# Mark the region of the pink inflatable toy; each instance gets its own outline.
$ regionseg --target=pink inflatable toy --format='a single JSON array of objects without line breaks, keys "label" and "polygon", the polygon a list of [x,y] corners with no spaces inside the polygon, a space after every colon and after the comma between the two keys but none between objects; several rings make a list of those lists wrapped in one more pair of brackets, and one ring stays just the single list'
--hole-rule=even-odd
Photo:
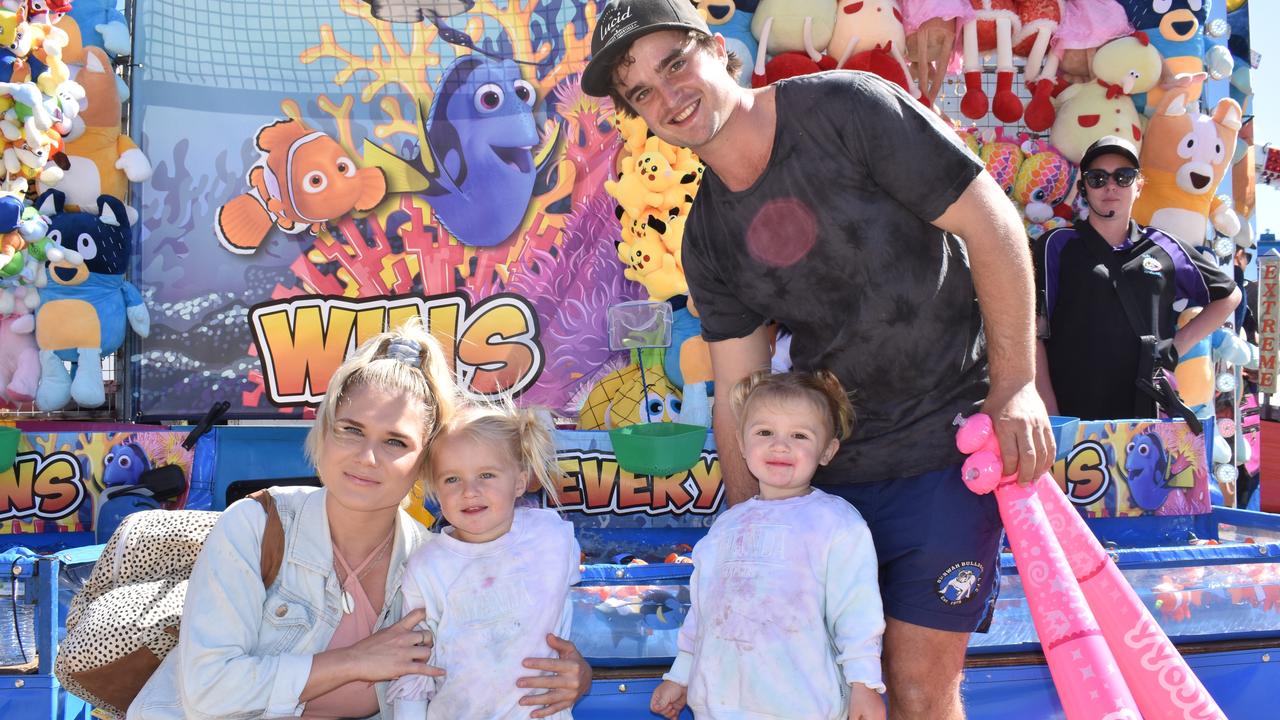
[{"label": "pink inflatable toy", "polygon": [[1226,718],[1053,480],[1047,473],[1024,488],[1013,477],[1001,477],[1002,464],[990,417],[978,413],[963,422],[957,434],[957,448],[971,456],[964,465],[964,482],[974,493],[985,494],[994,491],[1044,653],[1067,717],[1112,720],[1143,717],[1193,720]]}]

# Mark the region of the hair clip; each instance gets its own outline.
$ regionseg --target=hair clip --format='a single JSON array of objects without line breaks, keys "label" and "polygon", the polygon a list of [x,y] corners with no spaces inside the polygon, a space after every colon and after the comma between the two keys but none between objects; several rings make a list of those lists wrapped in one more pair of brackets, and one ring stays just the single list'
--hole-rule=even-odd
[{"label": "hair clip", "polygon": [[386,354],[387,358],[393,359],[414,367],[420,367],[421,357],[420,359],[421,348],[420,344],[412,339],[405,338],[401,338],[392,341],[387,345]]}]

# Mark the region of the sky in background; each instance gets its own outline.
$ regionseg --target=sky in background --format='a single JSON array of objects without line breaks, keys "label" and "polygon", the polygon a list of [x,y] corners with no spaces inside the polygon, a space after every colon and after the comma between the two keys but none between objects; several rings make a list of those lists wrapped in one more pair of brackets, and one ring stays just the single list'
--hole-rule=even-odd
[{"label": "sky in background", "polygon": [[[1251,76],[1254,94],[1252,111],[1255,115],[1255,145],[1260,148],[1267,143],[1280,148],[1280,47],[1269,45],[1269,39],[1274,37],[1271,31],[1280,26],[1280,3],[1275,0],[1253,0],[1249,5],[1251,42],[1254,50],[1262,56],[1259,67]],[[1280,233],[1280,187],[1259,185],[1257,195],[1257,229],[1260,234],[1270,228],[1273,232]]]}]

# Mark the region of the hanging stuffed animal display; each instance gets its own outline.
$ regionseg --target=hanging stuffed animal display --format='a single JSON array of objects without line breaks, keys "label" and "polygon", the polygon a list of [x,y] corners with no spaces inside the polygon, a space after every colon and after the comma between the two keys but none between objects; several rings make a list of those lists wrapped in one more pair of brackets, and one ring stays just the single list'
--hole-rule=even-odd
[{"label": "hanging stuffed animal display", "polygon": [[[903,53],[907,45],[902,12],[898,0],[838,0],[835,25],[828,51],[839,67],[872,72],[900,85],[913,97],[920,97],[920,92],[912,77]],[[860,57],[870,55],[880,60]]]},{"label": "hanging stuffed animal display", "polygon": [[617,215],[622,227],[622,239],[617,248],[618,258],[625,265],[624,276],[645,286],[651,300],[665,300],[688,292],[681,261],[684,224],[701,179],[704,166],[690,150],[673,146],[650,134],[642,120],[630,118],[615,121],[624,141],[616,165],[619,170],[618,179],[605,181],[604,187],[617,203]]},{"label": "hanging stuffed animal display", "polygon": [[[36,397],[36,407],[45,412],[60,410],[73,398],[81,407],[100,407],[105,401],[101,362],[103,357],[117,351],[124,342],[126,324],[142,337],[149,335],[150,316],[139,292],[124,276],[131,252],[132,230],[123,202],[113,196],[101,195],[95,204],[97,214],[67,211],[65,194],[51,189],[39,197],[39,209],[50,218],[49,238],[60,245],[68,260],[48,263],[46,285],[36,317],[36,340],[40,350],[41,375]],[[63,361],[73,364],[71,374]]]},{"label": "hanging stuffed animal display", "polygon": [[836,68],[835,60],[825,53],[833,34],[836,17],[836,0],[761,0],[752,19],[751,30],[759,42],[751,84],[757,88],[782,79]]},{"label": "hanging stuffed animal display", "polygon": [[[130,182],[143,182],[151,177],[153,167],[140,149],[121,129],[121,102],[116,83],[116,76],[104,51],[90,46],[86,51],[85,64],[75,79],[85,92],[86,104],[76,124],[84,130],[68,139],[65,150],[69,165],[57,186],[66,196],[67,206],[97,208],[99,195],[108,195],[125,201]],[[49,183],[40,183],[41,191],[49,188]]]},{"label": "hanging stuffed animal display", "polygon": [[751,29],[752,14],[757,10],[757,0],[702,0],[696,4],[699,12],[707,23],[712,32],[721,34],[725,39],[726,51],[735,54],[742,62],[745,70],[739,73],[738,82],[744,87],[751,87],[752,71],[756,64],[758,49],[758,43]]},{"label": "hanging stuffed animal display", "polygon": [[1215,194],[1228,169],[1242,119],[1241,107],[1231,98],[1220,99],[1211,117],[1201,114],[1191,100],[1193,92],[1168,92],[1156,107],[1147,129],[1147,137],[1139,154],[1145,183],[1133,209],[1133,217],[1140,223],[1154,226],[1194,246],[1204,243],[1210,225],[1221,234],[1232,238],[1240,229],[1240,221],[1231,205]]},{"label": "hanging stuffed animal display", "polygon": [[[965,92],[961,102],[961,113],[974,120],[985,118],[989,110],[1003,123],[1014,123],[1021,119],[1023,111],[1022,102],[1013,91],[1013,45],[1022,28],[1015,0],[971,0],[975,18],[963,24],[963,48]],[[990,103],[982,87],[981,57],[994,51],[997,58],[997,85],[994,101]]]},{"label": "hanging stuffed animal display", "polygon": [[1034,240],[1047,231],[1070,224],[1075,217],[1069,199],[1075,185],[1076,167],[1044,139],[1023,137],[1021,146],[1023,157],[1014,185],[1013,200],[1022,212],[1028,236]]},{"label": "hanging stuffed animal display", "polygon": [[[1206,71],[1206,57],[1213,56],[1213,64],[1222,77],[1229,76],[1233,62],[1227,48],[1206,43],[1205,27],[1210,7],[1210,0],[1120,0],[1131,23],[1136,30],[1146,33],[1154,46],[1162,55],[1165,78],[1194,75]],[[1164,85],[1158,85],[1146,94],[1135,97],[1138,109],[1149,114],[1168,90]],[[1191,89],[1187,102],[1193,105],[1199,100],[1201,88],[1197,85]]]},{"label": "hanging stuffed animal display", "polygon": [[961,58],[956,49],[957,27],[965,24],[974,18],[974,9],[968,0],[902,0],[903,22],[912,74],[929,105],[935,104],[941,92],[947,73],[960,73],[962,66]]},{"label": "hanging stuffed animal display", "polygon": [[1092,82],[1073,84],[1064,89],[1056,98],[1056,116],[1050,132],[1050,143],[1073,163],[1078,163],[1087,147],[1102,136],[1115,135],[1126,138],[1137,147],[1142,147],[1144,122],[1129,95],[1151,89],[1159,82],[1162,68],[1159,54],[1140,32],[1131,36],[1114,40],[1098,50],[1094,57],[1092,68],[1097,79]]}]

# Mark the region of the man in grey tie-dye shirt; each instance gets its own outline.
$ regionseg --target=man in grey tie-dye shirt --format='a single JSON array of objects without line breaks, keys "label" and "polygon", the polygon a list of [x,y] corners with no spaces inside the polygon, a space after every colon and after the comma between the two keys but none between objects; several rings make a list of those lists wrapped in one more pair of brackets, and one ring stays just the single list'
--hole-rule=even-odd
[{"label": "man in grey tie-dye shirt", "polygon": [[[993,497],[972,495],[961,483],[952,417],[982,409],[994,417],[1007,471],[1025,482],[1045,471],[1054,457],[1053,437],[1034,383],[1034,308],[1031,260],[1019,215],[995,182],[943,122],[896,87],[865,73],[835,72],[797,78],[754,90],[741,88],[734,77],[739,64],[685,0],[611,0],[600,12],[582,85],[587,94],[612,96],[617,110],[640,115],[657,137],[695,150],[708,168],[686,225],[682,261],[711,352],[716,387],[728,388],[757,368],[770,366],[768,324],[778,322],[792,332],[791,357],[797,370],[830,369],[852,393],[860,428],[814,482],[852,502],[869,524],[879,559],[881,592],[887,620],[883,658],[894,717],[950,720],[964,717],[958,692],[968,634],[988,624],[997,588],[1000,523]],[[729,502],[754,496],[758,485],[743,463],[729,403],[716,402],[713,421]]]}]

